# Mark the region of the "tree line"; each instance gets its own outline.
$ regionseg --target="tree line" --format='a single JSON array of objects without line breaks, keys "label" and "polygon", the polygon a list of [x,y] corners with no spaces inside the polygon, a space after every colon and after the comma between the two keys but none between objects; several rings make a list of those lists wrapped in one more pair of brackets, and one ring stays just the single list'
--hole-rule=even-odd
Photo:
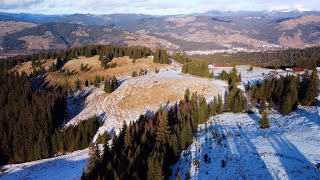
[{"label": "tree line", "polygon": [[121,57],[125,56],[129,56],[129,58],[134,60],[137,59],[141,58],[146,57],[152,54],[152,52],[149,48],[143,47],[122,47],[108,46],[104,46],[99,52],[99,59],[101,62],[101,67],[103,67],[107,70],[110,66],[110,64],[107,64],[111,62],[113,58]]},{"label": "tree line", "polygon": [[172,59],[173,59],[178,62],[178,63],[183,64],[189,61],[189,59],[184,51],[183,53],[180,52],[175,52],[171,55]]},{"label": "tree line", "polygon": [[51,147],[49,148],[51,151],[51,156],[60,153],[71,152],[89,147],[89,144],[92,143],[93,138],[96,133],[98,129],[102,124],[103,123],[99,120],[97,116],[81,121],[78,125],[75,126],[71,125],[61,130],[55,128],[55,132],[51,135],[51,141],[50,143]]},{"label": "tree line", "polygon": [[168,54],[165,50],[161,49],[156,49],[154,53],[154,55],[153,62],[155,63],[166,64],[170,64],[170,58]]},{"label": "tree line", "polygon": [[201,61],[192,60],[192,61],[185,62],[183,65],[182,70],[183,73],[187,73],[193,75],[201,77],[208,77],[210,76],[208,67],[208,63]]},{"label": "tree line", "polygon": [[52,65],[51,71],[58,70],[63,66],[63,64],[70,60],[77,58],[80,56],[91,57],[96,55],[100,55],[100,60],[104,59],[104,61],[108,61],[109,58],[111,58],[110,61],[115,57],[119,57],[128,56],[131,58],[136,59],[149,56],[152,52],[150,48],[144,47],[127,47],[123,46],[101,45],[86,45],[88,46],[77,47],[64,50],[36,53],[29,55],[21,55],[10,57],[0,61],[0,67],[2,72],[6,71],[12,68],[16,65],[25,62],[32,61],[32,68],[37,67],[41,68],[41,64],[38,60],[58,59],[57,63],[53,66]]},{"label": "tree line", "polygon": [[18,163],[51,157],[59,153],[63,153],[67,151],[73,151],[87,147],[91,141],[99,126],[96,116],[90,120],[81,122],[78,126],[71,126],[65,129],[61,130],[61,126],[66,116],[66,93],[63,88],[59,87],[55,89],[46,88],[40,89],[36,89],[32,85],[28,76],[24,73],[20,74],[15,74],[1,73],[0,80],[0,156],[0,164],[14,163]]},{"label": "tree line", "polygon": [[255,104],[259,102],[261,111],[264,111],[266,102],[268,102],[270,108],[274,107],[278,107],[279,112],[283,114],[287,114],[296,109],[299,104],[309,106],[315,103],[316,99],[318,96],[318,91],[319,82],[317,72],[315,68],[312,72],[307,70],[303,76],[289,76],[277,78],[265,79],[261,83],[257,83],[252,86],[248,83],[246,87],[246,91],[252,98],[252,103]]},{"label": "tree line", "polygon": [[64,95],[58,90],[49,91],[43,90],[34,90],[26,74],[18,75],[4,73],[0,77],[0,140],[0,164],[9,163],[13,163],[29,161],[40,159],[50,156],[50,138],[56,128],[58,128],[64,119],[66,112],[66,100]]},{"label": "tree line", "polygon": [[241,74],[238,74],[238,72],[236,68],[234,68],[229,72],[231,73],[228,73],[224,70],[223,69],[219,76],[216,77],[216,79],[219,79],[227,81],[229,85],[234,86],[238,83],[240,83],[242,81],[241,76]]},{"label": "tree line", "polygon": [[320,65],[320,56],[319,58],[320,51],[320,47],[319,46],[315,47],[311,47],[303,49],[291,49],[275,51],[257,52],[248,52],[226,53],[219,53],[207,55],[194,55],[190,57],[197,60],[203,60],[209,63],[222,63],[245,64],[243,65],[251,64],[256,66],[265,67],[277,68],[294,67],[299,67],[305,69],[313,69]]},{"label": "tree line", "polygon": [[116,77],[114,75],[111,79],[110,77],[106,78],[104,87],[104,91],[107,93],[110,93],[114,91],[118,88],[118,82]]}]

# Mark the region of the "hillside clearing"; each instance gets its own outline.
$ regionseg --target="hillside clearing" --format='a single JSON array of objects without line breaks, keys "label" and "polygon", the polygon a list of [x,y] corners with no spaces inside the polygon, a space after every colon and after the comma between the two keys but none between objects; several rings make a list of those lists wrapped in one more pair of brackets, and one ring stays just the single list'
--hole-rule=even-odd
[{"label": "hillside clearing", "polygon": [[100,129],[101,134],[106,131],[118,131],[124,121],[128,122],[137,120],[140,115],[145,113],[145,112],[157,110],[161,105],[165,105],[169,102],[170,106],[184,97],[185,90],[189,88],[191,92],[197,92],[197,93],[205,96],[207,100],[211,100],[219,94],[224,94],[226,84],[222,81],[199,78],[187,75],[182,75],[175,71],[165,71],[157,74],[142,76],[141,77],[124,79],[119,88],[110,94],[106,94],[102,89],[87,89],[85,101],[83,99],[83,108],[79,110],[80,112],[74,117],[71,120],[67,125],[73,124],[77,124],[78,122],[94,115],[99,116],[105,120],[104,125]]}]

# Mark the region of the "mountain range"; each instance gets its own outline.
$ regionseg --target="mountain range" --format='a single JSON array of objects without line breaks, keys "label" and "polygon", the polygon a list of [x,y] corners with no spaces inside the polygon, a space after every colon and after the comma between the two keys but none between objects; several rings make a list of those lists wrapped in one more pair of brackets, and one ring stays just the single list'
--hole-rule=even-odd
[{"label": "mountain range", "polygon": [[55,15],[0,13],[0,26],[2,30],[0,33],[0,39],[1,53],[27,53],[46,50],[54,50],[90,44],[106,44],[136,46],[147,46],[153,49],[158,48],[164,48],[170,51],[186,51],[190,53],[208,53],[224,51],[257,51],[274,50],[290,48],[303,48],[313,46],[318,46],[320,43],[320,11],[279,10],[277,11],[242,11],[236,12],[224,11],[212,11],[204,13],[166,16],[156,16],[140,14],[111,14],[105,15],[83,14]]}]

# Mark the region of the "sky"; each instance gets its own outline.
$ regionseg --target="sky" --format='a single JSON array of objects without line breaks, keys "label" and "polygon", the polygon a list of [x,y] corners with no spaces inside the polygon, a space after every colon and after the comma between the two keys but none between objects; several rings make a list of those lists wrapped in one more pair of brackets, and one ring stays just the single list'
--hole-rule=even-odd
[{"label": "sky", "polygon": [[131,13],[143,14],[160,15],[189,14],[192,13],[201,13],[213,10],[226,11],[267,11],[283,9],[315,10],[320,10],[320,0],[0,0],[0,12],[21,13],[46,14],[67,14],[80,13],[84,14],[88,13],[95,14]]}]

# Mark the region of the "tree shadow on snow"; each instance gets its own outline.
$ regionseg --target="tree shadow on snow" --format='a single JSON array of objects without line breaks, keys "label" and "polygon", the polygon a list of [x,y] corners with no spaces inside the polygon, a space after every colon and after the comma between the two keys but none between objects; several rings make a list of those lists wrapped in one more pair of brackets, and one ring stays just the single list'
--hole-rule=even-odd
[{"label": "tree shadow on snow", "polygon": [[311,123],[318,126],[319,128],[320,124],[320,118],[319,113],[320,113],[318,108],[316,106],[316,110],[314,111],[308,111],[305,109],[304,108],[300,108],[295,111],[300,117],[304,117],[308,119],[309,123]]},{"label": "tree shadow on snow", "polygon": [[0,179],[54,179],[65,178],[69,177],[70,179],[74,179],[79,178],[80,175],[81,177],[82,169],[86,169],[86,165],[87,161],[86,159],[71,161],[64,159],[55,159],[55,160],[43,162],[27,167],[19,166],[21,167],[17,170],[13,172],[6,172],[0,176]]},{"label": "tree shadow on snow", "polygon": [[[200,166],[195,175],[195,179],[268,179],[272,179],[271,175],[253,143],[251,142],[249,137],[242,131],[241,124],[239,124],[235,127],[230,128],[219,123],[212,122],[207,125],[207,133],[204,128],[200,134],[200,138],[205,133],[205,139],[203,144],[197,142],[196,155],[192,161],[197,160],[200,162]],[[207,153],[210,159],[210,163],[206,162],[204,157]],[[217,137],[213,139],[212,134],[216,134]]]},{"label": "tree shadow on snow", "polygon": [[259,122],[261,118],[260,116],[259,116],[255,113],[248,113],[248,115],[251,119],[257,123],[259,123]]},{"label": "tree shadow on snow", "polygon": [[283,136],[279,136],[277,137],[269,138],[268,140],[269,142],[276,152],[275,156],[277,156],[281,164],[285,171],[288,178],[289,179],[317,179],[320,177],[320,173],[319,173],[311,162],[298,150],[296,146],[295,146],[284,137]]}]

